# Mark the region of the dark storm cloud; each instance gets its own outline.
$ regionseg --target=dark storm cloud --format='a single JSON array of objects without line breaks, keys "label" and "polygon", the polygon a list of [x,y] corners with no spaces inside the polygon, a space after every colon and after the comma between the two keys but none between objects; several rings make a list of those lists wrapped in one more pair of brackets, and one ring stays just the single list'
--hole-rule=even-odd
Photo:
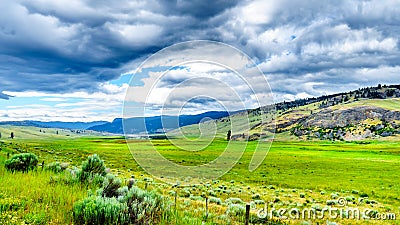
[{"label": "dark storm cloud", "polygon": [[[195,1],[191,2],[181,1],[132,1],[124,0],[112,2],[104,1],[18,1],[5,0],[1,3],[3,11],[0,17],[0,75],[2,79],[0,91],[18,91],[31,90],[65,92],[85,88],[89,91],[97,87],[99,83],[117,78],[121,73],[134,68],[134,64],[129,65],[130,62],[146,56],[166,46],[179,41],[199,38],[207,38],[207,34],[198,35],[192,30],[205,29],[205,24],[208,19],[223,12],[236,4],[235,1],[213,1],[212,7],[207,1]],[[38,84],[38,80],[43,81]]]},{"label": "dark storm cloud", "polygon": [[[239,48],[250,55],[267,75],[273,89],[280,93],[292,95],[303,92],[309,95],[320,95],[326,87],[340,86],[347,90],[357,85],[374,84],[378,82],[399,83],[400,61],[399,41],[400,5],[398,1],[233,1],[226,0],[214,1],[159,1],[155,0],[143,1],[120,0],[116,1],[94,0],[60,0],[56,1],[40,0],[35,1],[25,0],[3,0],[0,4],[2,11],[0,15],[0,91],[20,91],[33,90],[51,92],[68,92],[79,90],[94,91],[100,83],[117,78],[123,72],[134,69],[144,58],[162,48],[178,42],[197,39],[207,39],[225,42]],[[293,83],[302,84],[293,90]]]}]

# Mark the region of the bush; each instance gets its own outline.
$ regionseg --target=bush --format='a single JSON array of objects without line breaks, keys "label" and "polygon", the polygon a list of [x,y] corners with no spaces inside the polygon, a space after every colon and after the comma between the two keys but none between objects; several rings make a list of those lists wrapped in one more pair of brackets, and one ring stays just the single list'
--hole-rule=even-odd
[{"label": "bush", "polygon": [[102,191],[98,192],[97,196],[91,196],[74,204],[73,215],[74,223],[79,225],[80,224],[157,224],[161,218],[166,218],[169,211],[169,205],[160,194],[152,191],[146,191],[134,186],[130,190],[125,186],[120,188],[114,192],[117,196],[109,198],[110,197],[102,197]]},{"label": "bush", "polygon": [[339,195],[336,191],[335,193],[331,193],[330,197],[333,199],[335,199],[339,198]]},{"label": "bush", "polygon": [[23,153],[21,154],[13,155],[11,158],[5,161],[5,165],[6,169],[13,172],[17,171],[21,171],[26,172],[30,170],[32,170],[36,168],[38,161],[38,157],[35,155],[31,153]]},{"label": "bush", "polygon": [[219,198],[214,197],[210,197],[209,200],[210,203],[215,203],[213,204],[221,205],[222,204],[222,200]]},{"label": "bush", "polygon": [[253,200],[255,201],[251,201],[256,205],[261,205],[265,204],[265,201],[263,200]]},{"label": "bush", "polygon": [[113,174],[107,174],[106,178],[105,178],[103,183],[103,187],[101,190],[101,196],[104,197],[110,197],[108,198],[114,197],[118,197],[119,193],[118,194],[118,190],[121,186],[121,182],[122,183],[120,179],[115,177]]},{"label": "bush", "polygon": [[190,195],[190,199],[194,201],[204,201],[204,198],[200,196],[196,196],[192,195],[191,197]]},{"label": "bush", "polygon": [[170,204],[164,200],[164,198],[159,194],[153,191],[146,191],[141,189],[137,187],[132,187],[124,198],[127,203],[129,208],[129,212],[130,222],[134,224],[156,224],[160,219],[168,214]]},{"label": "bush", "polygon": [[225,203],[229,205],[230,204],[243,204],[244,202],[239,198],[229,198],[225,200]]},{"label": "bush", "polygon": [[328,206],[335,205],[337,204],[337,201],[335,200],[327,200],[326,203]]},{"label": "bush", "polygon": [[346,196],[345,198],[347,202],[350,202],[355,201],[356,198],[353,196]]},{"label": "bush", "polygon": [[241,217],[245,215],[245,207],[243,205],[237,204],[230,204],[228,207],[227,212],[226,210],[227,215],[232,216],[234,216]]},{"label": "bush", "polygon": [[254,193],[256,194],[252,195],[252,199],[255,200],[261,200],[261,195],[258,193]]},{"label": "bush", "polygon": [[45,166],[45,170],[51,171],[57,173],[59,173],[67,169],[68,165],[68,163],[53,162],[53,163],[48,164]]},{"label": "bush", "polygon": [[87,160],[82,163],[82,169],[78,172],[77,176],[81,182],[85,182],[92,181],[100,178],[97,177],[99,176],[105,176],[106,174],[106,168],[104,164],[104,161],[100,159],[100,157],[96,154],[89,156]]},{"label": "bush", "polygon": [[207,194],[210,196],[216,197],[217,196],[215,192],[213,190],[209,190],[208,192],[207,190]]},{"label": "bush", "polygon": [[82,200],[74,204],[73,211],[73,215],[74,223],[78,225],[83,224],[127,224],[129,219],[128,216],[128,208],[126,203],[121,203],[115,198],[103,198],[99,196],[93,196]]},{"label": "bush", "polygon": [[189,188],[184,188],[184,189],[179,192],[178,192],[180,197],[184,197],[187,198],[191,196],[191,193]]}]

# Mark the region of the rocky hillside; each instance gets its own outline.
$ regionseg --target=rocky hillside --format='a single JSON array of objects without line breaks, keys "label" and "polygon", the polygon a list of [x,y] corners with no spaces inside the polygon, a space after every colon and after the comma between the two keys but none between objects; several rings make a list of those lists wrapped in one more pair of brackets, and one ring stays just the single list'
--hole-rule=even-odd
[{"label": "rocky hillside", "polygon": [[325,109],[310,115],[299,120],[294,127],[290,129],[290,134],[300,137],[306,137],[309,139],[315,138],[333,140],[358,140],[368,138],[374,138],[394,135],[400,133],[400,111],[395,111],[373,106],[355,106],[355,107],[344,109]]}]

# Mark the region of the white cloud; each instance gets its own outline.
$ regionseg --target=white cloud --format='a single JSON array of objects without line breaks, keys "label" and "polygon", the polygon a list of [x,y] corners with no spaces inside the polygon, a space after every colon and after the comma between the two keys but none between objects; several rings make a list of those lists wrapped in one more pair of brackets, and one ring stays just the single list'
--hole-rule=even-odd
[{"label": "white cloud", "polygon": [[93,93],[79,92],[60,94],[37,92],[7,92],[7,94],[11,94],[17,98],[15,99],[23,99],[26,101],[41,101],[49,104],[11,105],[0,111],[0,121],[6,121],[13,120],[17,121],[28,120],[57,121],[67,121],[72,122],[81,121],[86,122],[98,120],[106,120],[111,121],[117,117],[121,117],[121,113],[123,102],[128,84],[125,84],[121,86],[106,83],[100,85],[99,89],[100,91]]}]

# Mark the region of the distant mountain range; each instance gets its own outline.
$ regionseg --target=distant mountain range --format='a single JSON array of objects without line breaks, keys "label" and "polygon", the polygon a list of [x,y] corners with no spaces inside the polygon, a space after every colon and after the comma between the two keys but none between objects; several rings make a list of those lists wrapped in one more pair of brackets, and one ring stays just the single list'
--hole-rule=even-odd
[{"label": "distant mountain range", "polygon": [[12,121],[0,122],[0,125],[4,125],[23,126],[29,126],[45,128],[57,128],[62,129],[81,130],[85,130],[91,127],[104,124],[108,122],[107,121],[103,121],[85,122],[62,122],[58,121],[54,122],[45,122],[39,121],[27,120],[25,121]]},{"label": "distant mountain range", "polygon": [[171,130],[188,125],[197,124],[205,120],[218,119],[229,116],[229,113],[224,111],[211,111],[200,114],[194,115],[165,116],[143,117],[128,118],[124,121],[120,118],[115,119],[113,122],[99,125],[93,126],[87,129],[102,132],[106,132],[120,134],[124,133],[123,128],[123,122],[125,126],[125,131],[129,134],[138,134],[147,132],[149,134],[164,133],[169,130]]},{"label": "distant mountain range", "polygon": [[[201,123],[200,122],[205,119],[217,119],[229,116],[229,112],[219,111],[212,111],[195,115],[164,116],[145,117],[147,118],[139,117],[125,119],[126,131],[130,134],[137,134],[146,133],[150,134],[163,133],[166,131],[189,125]],[[29,120],[23,121],[12,121],[0,122],[0,125],[27,126],[46,128],[54,128],[76,130],[90,130],[118,134],[123,134],[123,122],[122,118],[117,118],[110,122],[105,121],[83,122],[46,122]]]}]

